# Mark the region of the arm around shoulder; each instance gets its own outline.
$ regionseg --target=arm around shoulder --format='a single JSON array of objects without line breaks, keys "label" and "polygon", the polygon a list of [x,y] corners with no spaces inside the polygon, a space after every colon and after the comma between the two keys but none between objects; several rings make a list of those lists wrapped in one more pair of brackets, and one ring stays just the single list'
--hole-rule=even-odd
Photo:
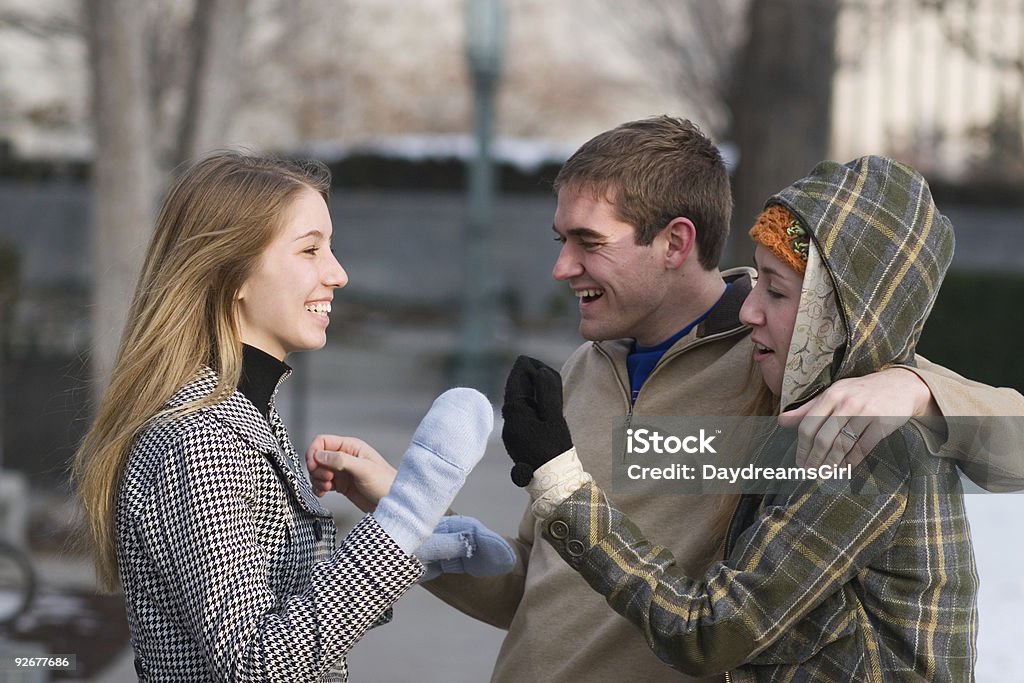
[{"label": "arm around shoulder", "polygon": [[914,373],[927,385],[944,419],[946,435],[945,442],[924,430],[925,441],[932,453],[957,460],[958,466],[973,482],[990,491],[1010,491],[1024,489],[1024,454],[1018,446],[1024,441],[1024,395],[1010,388],[994,387],[971,380],[919,356],[916,367],[901,366]]}]

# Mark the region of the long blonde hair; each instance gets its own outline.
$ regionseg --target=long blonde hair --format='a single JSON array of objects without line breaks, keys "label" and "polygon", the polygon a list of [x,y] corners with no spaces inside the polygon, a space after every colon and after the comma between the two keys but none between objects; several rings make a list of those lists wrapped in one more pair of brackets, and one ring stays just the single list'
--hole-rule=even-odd
[{"label": "long blonde hair", "polygon": [[[273,237],[289,204],[302,189],[312,189],[327,199],[330,183],[329,170],[315,162],[293,162],[226,151],[207,156],[185,169],[170,187],[161,208],[129,313],[109,385],[97,410],[96,418],[74,457],[72,475],[88,524],[99,585],[112,591],[118,583],[116,516],[118,490],[133,443],[144,427],[154,419],[191,412],[225,399],[236,388],[241,370],[241,341],[236,319],[236,292],[257,266],[260,256]],[[218,385],[212,394],[173,411],[163,409],[169,398],[206,366],[218,371]]]}]

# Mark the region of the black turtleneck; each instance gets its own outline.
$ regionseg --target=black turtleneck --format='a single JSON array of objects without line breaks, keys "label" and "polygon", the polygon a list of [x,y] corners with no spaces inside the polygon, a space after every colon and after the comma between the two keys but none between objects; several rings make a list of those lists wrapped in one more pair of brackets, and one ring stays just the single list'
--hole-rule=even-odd
[{"label": "black turtleneck", "polygon": [[269,419],[269,402],[282,376],[291,369],[288,365],[263,351],[243,343],[242,370],[237,389],[255,406],[265,419]]}]

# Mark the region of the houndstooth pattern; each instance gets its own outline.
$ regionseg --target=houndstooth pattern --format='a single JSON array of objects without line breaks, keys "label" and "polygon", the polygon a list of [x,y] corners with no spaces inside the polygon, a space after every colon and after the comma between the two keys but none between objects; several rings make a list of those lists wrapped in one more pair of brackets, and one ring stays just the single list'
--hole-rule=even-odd
[{"label": "houndstooth pattern", "polygon": [[[187,416],[151,425],[140,435],[132,451],[120,489],[117,510],[118,554],[139,681],[347,681],[346,653],[369,628],[390,618],[390,606],[420,577],[422,565],[402,551],[368,514],[335,549],[335,528],[332,517],[315,496],[271,399],[270,426],[248,400],[237,392],[223,402]],[[176,394],[167,405],[180,405],[211,393],[218,379],[208,369]]]}]

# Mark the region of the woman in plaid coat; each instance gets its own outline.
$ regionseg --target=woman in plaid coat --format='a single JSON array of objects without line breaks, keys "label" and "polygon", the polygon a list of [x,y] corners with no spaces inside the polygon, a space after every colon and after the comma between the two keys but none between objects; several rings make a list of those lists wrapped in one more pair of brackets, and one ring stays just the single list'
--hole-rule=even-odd
[{"label": "woman in plaid coat", "polygon": [[326,203],[330,177],[323,165],[293,163],[227,152],[201,159],[178,177],[163,203],[131,309],[112,378],[93,425],[76,457],[75,475],[95,546],[98,577],[107,590],[123,583],[138,676],[141,681],[345,681],[345,653],[371,626],[388,620],[391,606],[425,571],[416,555],[481,455],[493,420],[490,404],[474,390],[452,390],[439,397],[417,431],[391,488],[366,492],[381,502],[336,546],[333,519],[314,494],[274,404],[279,385],[291,373],[284,361],[289,353],[324,346],[334,290],[347,284],[347,276],[330,249],[332,226]]},{"label": "woman in plaid coat", "polygon": [[[669,665],[695,677],[719,674],[733,681],[945,681],[972,681],[975,656],[977,575],[959,480],[953,461],[930,456],[920,430],[910,422],[881,441],[848,480],[817,479],[741,496],[719,561],[702,576],[688,576],[664,548],[654,545],[611,503],[578,463],[561,412],[561,383],[556,372],[531,359],[519,359],[506,387],[503,438],[520,474],[532,473],[528,487],[546,540],[617,611],[637,625],[656,654]],[[760,276],[740,315],[751,328],[755,358],[777,411],[799,407],[837,379],[863,375],[891,364],[911,362],[915,346],[953,252],[952,226],[934,205],[926,182],[915,170],[883,157],[865,157],[843,165],[827,161],[771,199],[752,231]],[[751,463],[770,467],[795,464],[796,435],[779,429],[769,435]],[[857,440],[861,435],[847,425],[834,438]]]}]

